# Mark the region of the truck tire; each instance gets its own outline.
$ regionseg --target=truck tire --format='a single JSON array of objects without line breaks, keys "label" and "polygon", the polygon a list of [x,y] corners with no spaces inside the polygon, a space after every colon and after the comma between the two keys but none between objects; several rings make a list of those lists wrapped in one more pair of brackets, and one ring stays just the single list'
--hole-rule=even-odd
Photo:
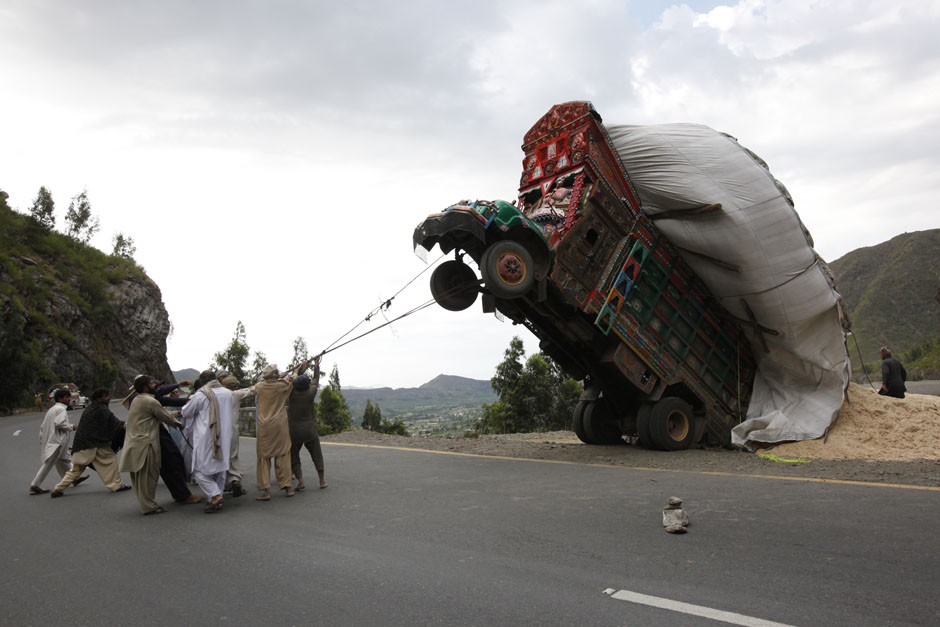
[{"label": "truck tire", "polygon": [[589,440],[584,428],[583,421],[583,417],[585,410],[589,404],[593,403],[594,401],[581,400],[576,405],[572,413],[573,423],[573,429],[579,439],[586,444],[593,444],[593,442]]},{"label": "truck tire", "polygon": [[591,443],[602,445],[622,444],[623,440],[619,425],[613,416],[609,405],[602,399],[591,403],[586,407],[583,416],[584,429]]},{"label": "truck tire", "polygon": [[449,260],[438,266],[433,272],[430,279],[430,287],[433,298],[442,307],[450,311],[461,311],[470,307],[476,301],[478,290],[478,280],[474,271],[468,265],[456,260]]},{"label": "truck tire", "polygon": [[480,266],[485,286],[498,298],[511,299],[520,297],[529,292],[535,284],[535,267],[533,255],[521,243],[511,240],[501,240],[486,249],[482,257]]},{"label": "truck tire", "polygon": [[651,439],[655,445],[664,450],[672,451],[686,449],[691,445],[694,437],[694,419],[692,407],[683,399],[676,397],[668,397],[662,399],[653,406],[649,416],[649,427]]},{"label": "truck tire", "polygon": [[652,403],[645,402],[641,404],[637,414],[637,429],[638,441],[642,447],[652,450],[657,450],[658,448],[654,443],[650,434],[650,415],[652,408]]}]

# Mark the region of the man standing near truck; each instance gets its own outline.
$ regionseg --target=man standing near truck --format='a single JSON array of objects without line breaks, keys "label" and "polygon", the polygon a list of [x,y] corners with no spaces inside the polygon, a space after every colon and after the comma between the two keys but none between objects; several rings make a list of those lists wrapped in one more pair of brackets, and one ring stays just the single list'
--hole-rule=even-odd
[{"label": "man standing near truck", "polygon": [[890,349],[886,346],[881,346],[880,353],[882,360],[882,386],[878,393],[881,395],[904,399],[905,397],[906,387],[905,385],[907,373],[901,362],[896,358],[892,357]]}]

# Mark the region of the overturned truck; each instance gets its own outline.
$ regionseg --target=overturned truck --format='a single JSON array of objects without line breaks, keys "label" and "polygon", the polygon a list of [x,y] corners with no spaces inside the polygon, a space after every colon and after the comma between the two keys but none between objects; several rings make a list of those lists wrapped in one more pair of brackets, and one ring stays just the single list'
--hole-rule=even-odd
[{"label": "overturned truck", "polygon": [[[429,251],[435,244],[456,258],[438,265],[431,277],[431,291],[440,306],[456,311],[472,306],[481,291],[484,311],[501,313],[541,338],[540,348],[573,377],[585,380],[585,394],[574,410],[573,425],[580,440],[593,444],[617,443],[626,435],[636,435],[643,446],[668,450],[684,449],[704,439],[714,443],[730,443],[731,429],[746,416],[755,370],[754,355],[738,321],[724,309],[641,207],[640,200],[600,118],[589,102],[576,102],[555,106],[525,135],[523,171],[517,202],[489,201],[460,202],[426,218],[415,230],[413,244]],[[465,259],[472,258],[482,275],[482,283]]]},{"label": "overturned truck", "polygon": [[[845,341],[846,321],[831,273],[817,253],[785,187],[771,175],[765,163],[731,137],[700,125],[606,126],[589,102],[570,102],[552,107],[525,135],[523,169],[517,201],[462,201],[428,217],[414,231],[414,248],[429,250],[435,245],[455,257],[434,269],[430,288],[439,305],[454,311],[469,308],[481,293],[484,312],[499,312],[541,338],[540,347],[571,375],[585,381],[585,394],[573,412],[574,430],[585,443],[619,443],[628,434],[647,447],[678,451],[699,442],[745,446],[821,437],[838,415],[851,372]],[[472,260],[482,275],[480,279],[467,261]]]}]

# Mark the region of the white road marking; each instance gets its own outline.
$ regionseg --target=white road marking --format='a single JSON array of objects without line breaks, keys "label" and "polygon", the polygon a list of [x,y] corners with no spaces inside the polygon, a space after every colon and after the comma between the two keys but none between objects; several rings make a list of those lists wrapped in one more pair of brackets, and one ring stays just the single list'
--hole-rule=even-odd
[{"label": "white road marking", "polygon": [[732,624],[750,627],[793,627],[789,625],[711,608],[633,592],[624,590],[614,590],[609,588],[602,591],[616,599],[702,617]]},{"label": "white road marking", "polygon": [[14,437],[19,436],[19,435],[21,432],[21,430],[16,430],[13,434]]}]

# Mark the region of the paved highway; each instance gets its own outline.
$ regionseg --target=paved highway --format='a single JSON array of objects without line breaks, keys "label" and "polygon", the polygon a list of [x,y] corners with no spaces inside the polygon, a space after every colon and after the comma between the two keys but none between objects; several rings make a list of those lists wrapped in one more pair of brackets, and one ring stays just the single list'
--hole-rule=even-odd
[{"label": "paved highway", "polygon": [[[940,541],[935,531],[940,510],[940,490],[647,471],[345,445],[324,445],[329,489],[309,489],[289,499],[280,494],[267,503],[256,502],[252,495],[226,500],[224,512],[206,516],[199,506],[175,506],[161,482],[157,499],[171,511],[160,516],[142,517],[132,492],[109,494],[95,475],[61,499],[26,495],[37,466],[39,413],[0,419],[2,566],[0,581],[0,625],[90,624],[547,625],[869,625],[938,624],[940,579]],[[670,495],[681,496],[693,518],[689,534],[678,536],[663,532],[661,510]],[[243,458],[250,460],[245,486],[252,484],[254,440],[242,439]]]}]

